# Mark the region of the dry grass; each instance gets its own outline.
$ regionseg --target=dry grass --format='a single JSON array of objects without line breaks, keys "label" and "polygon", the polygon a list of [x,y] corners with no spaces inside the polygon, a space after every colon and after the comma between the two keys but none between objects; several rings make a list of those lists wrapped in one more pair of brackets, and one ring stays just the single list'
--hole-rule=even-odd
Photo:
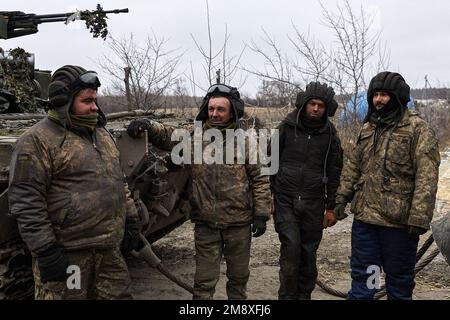
[{"label": "dry grass", "polygon": [[[256,117],[263,121],[265,128],[275,128],[279,123],[282,120],[286,117],[288,113],[294,109],[292,107],[274,108],[268,108],[254,107],[246,106],[245,111],[244,120],[252,117]],[[195,108],[160,108],[155,110],[156,112],[161,113],[173,113],[177,117],[194,117],[198,114],[198,109],[194,107]]]},{"label": "dry grass", "polygon": [[[244,119],[255,117],[259,118],[263,123],[265,128],[272,129],[276,127],[287,115],[289,112],[293,111],[294,107],[272,108],[267,108],[250,106],[246,106]],[[357,137],[360,128],[348,127],[342,127],[337,116],[335,116],[332,120],[336,127],[344,150],[351,150]],[[194,118],[198,112],[198,108],[193,107],[191,108],[162,108],[156,109],[156,112],[163,113],[173,113],[176,117],[187,118]],[[450,133],[447,133],[441,138],[440,145],[442,151],[450,147]]]}]

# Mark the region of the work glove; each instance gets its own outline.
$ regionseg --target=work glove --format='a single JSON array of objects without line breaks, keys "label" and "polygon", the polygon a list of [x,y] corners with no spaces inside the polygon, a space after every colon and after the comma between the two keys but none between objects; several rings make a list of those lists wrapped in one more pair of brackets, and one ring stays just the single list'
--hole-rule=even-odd
[{"label": "work glove", "polygon": [[140,240],[140,227],[138,222],[134,220],[128,219],[127,218],[125,225],[124,237],[123,239],[121,251],[122,251],[123,256],[127,256],[132,252],[130,251],[135,250],[139,248]]},{"label": "work glove", "polygon": [[67,270],[69,263],[62,249],[58,247],[53,247],[48,249],[37,256],[37,261],[40,274],[41,283],[45,283],[49,281],[64,281],[68,278]]},{"label": "work glove", "polygon": [[264,234],[266,230],[266,218],[262,217],[255,217],[253,222],[252,229],[253,237],[258,237]]},{"label": "work glove", "polygon": [[127,131],[128,135],[134,138],[139,137],[143,134],[145,130],[149,130],[152,126],[153,125],[153,121],[149,119],[145,118],[139,118],[141,119],[136,119],[132,121],[131,122],[128,126]]},{"label": "work glove", "polygon": [[415,236],[419,236],[427,232],[427,229],[426,229],[419,227],[413,226],[409,226],[408,229],[408,234]]},{"label": "work glove", "polygon": [[337,222],[337,220],[334,211],[330,209],[327,209],[324,217],[323,224],[323,228],[331,227],[334,226]]},{"label": "work glove", "polygon": [[334,212],[335,216],[338,221],[345,219],[345,218],[349,215],[345,213],[345,209],[347,204],[345,203],[338,203],[335,205]]}]

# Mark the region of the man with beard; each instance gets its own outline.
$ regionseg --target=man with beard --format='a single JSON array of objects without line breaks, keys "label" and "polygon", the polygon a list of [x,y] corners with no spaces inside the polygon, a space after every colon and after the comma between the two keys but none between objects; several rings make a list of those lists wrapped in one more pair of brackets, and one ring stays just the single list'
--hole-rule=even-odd
[{"label": "man with beard", "polygon": [[368,112],[354,148],[349,155],[343,170],[340,185],[337,192],[335,212],[343,215],[347,203],[351,202],[351,211],[354,215],[352,230],[352,246],[351,267],[352,285],[349,294],[349,299],[373,299],[377,287],[369,278],[376,272],[384,271],[386,275],[386,288],[388,299],[411,299],[415,283],[415,263],[419,236],[428,230],[435,205],[440,159],[438,142],[433,131],[417,112],[408,109],[407,104],[410,98],[410,88],[400,74],[392,72],[381,72],[371,80],[367,94]]},{"label": "man with beard", "polygon": [[328,117],[333,116],[337,108],[337,103],[334,99],[334,89],[318,82],[311,82],[304,91],[298,94],[296,102],[297,109],[290,113],[282,122],[279,127],[280,168],[277,174],[271,177],[271,188],[274,194],[274,215],[275,229],[279,235],[281,244],[280,253],[280,267],[279,276],[280,280],[279,299],[311,299],[311,294],[314,288],[317,276],[316,253],[319,246],[324,228],[331,227],[337,222],[337,218],[333,210],[335,205],[335,193],[339,184],[340,173],[342,166],[342,152],[340,142],[334,125],[330,122]]}]

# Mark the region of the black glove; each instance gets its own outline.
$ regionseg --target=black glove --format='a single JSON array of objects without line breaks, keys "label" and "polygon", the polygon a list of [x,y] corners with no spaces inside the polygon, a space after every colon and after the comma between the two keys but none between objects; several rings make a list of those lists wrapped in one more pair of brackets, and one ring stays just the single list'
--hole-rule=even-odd
[{"label": "black glove", "polygon": [[334,212],[335,216],[338,221],[345,219],[348,215],[345,213],[345,209],[347,204],[345,203],[338,203],[335,205]]},{"label": "black glove", "polygon": [[37,261],[40,274],[41,283],[45,283],[49,281],[64,281],[68,278],[67,270],[69,263],[63,252],[62,248],[57,247],[53,247],[48,249],[42,253],[37,256]]},{"label": "black glove", "polygon": [[139,119],[132,120],[128,127],[127,130],[128,135],[134,138],[141,136],[144,131],[150,129],[152,125],[153,121],[149,119],[143,118]]},{"label": "black glove", "polygon": [[419,227],[413,226],[409,226],[408,229],[408,234],[416,236],[419,236],[427,232],[427,229],[426,229]]},{"label": "black glove", "polygon": [[124,236],[122,244],[122,254],[125,256],[129,255],[131,251],[139,248],[140,240],[140,228],[138,222],[134,220],[126,220]]},{"label": "black glove", "polygon": [[264,234],[266,230],[266,218],[262,217],[255,217],[253,222],[252,229],[253,237],[258,237]]}]

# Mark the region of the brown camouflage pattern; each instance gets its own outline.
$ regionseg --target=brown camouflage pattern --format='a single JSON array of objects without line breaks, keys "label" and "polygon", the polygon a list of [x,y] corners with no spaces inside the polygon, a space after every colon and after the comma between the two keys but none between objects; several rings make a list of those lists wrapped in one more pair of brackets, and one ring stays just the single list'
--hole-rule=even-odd
[{"label": "brown camouflage pattern", "polygon": [[194,278],[194,291],[193,298],[198,299],[207,300],[212,299],[215,291],[215,287],[219,279],[220,273],[220,265],[223,255],[225,259],[227,269],[226,273],[228,280],[226,286],[226,290],[228,299],[247,299],[246,288],[250,273],[249,267],[251,240],[251,235],[250,226],[231,227],[224,229],[213,229],[204,224],[196,224],[195,228],[196,270]]},{"label": "brown camouflage pattern", "polygon": [[[433,131],[417,112],[408,110],[393,132],[388,146],[389,128],[380,135],[378,147],[374,154],[373,138],[375,125],[368,122],[364,124],[357,143],[352,152],[348,155],[342,172],[340,185],[337,192],[336,203],[346,203],[351,201],[351,212],[355,214],[355,219],[372,224],[391,227],[397,227],[414,226],[429,229],[429,224],[432,218],[435,205],[440,161],[438,142]],[[386,176],[383,172],[383,165],[386,154]],[[385,180],[385,176],[390,179]]]},{"label": "brown camouflage pattern", "polygon": [[80,271],[80,288],[68,287],[67,282],[74,285],[74,281],[70,278],[66,281],[59,282],[53,281],[41,283],[39,270],[37,260],[33,259],[33,273],[35,281],[35,300],[83,300],[92,299],[105,300],[132,299],[129,289],[131,281],[126,263],[119,249],[114,247],[114,249],[98,250],[87,250],[70,252],[66,254],[70,265],[78,266]]},{"label": "brown camouflage pattern", "polygon": [[21,236],[33,254],[37,255],[41,252],[55,245],[63,247],[66,251],[93,248],[114,248],[120,246],[123,236],[126,215],[137,220],[137,212],[129,193],[119,161],[119,154],[114,142],[108,132],[103,128],[96,128],[96,144],[50,120],[45,118],[22,135],[17,143],[12,156],[10,172],[9,201],[11,215],[16,216]]},{"label": "brown camouflage pattern", "polygon": [[[246,149],[245,164],[224,164],[209,164],[190,164],[192,181],[191,202],[193,209],[191,215],[191,221],[206,223],[213,227],[221,228],[233,225],[244,225],[252,223],[254,216],[270,217],[271,197],[269,183],[269,177],[260,174],[261,164],[248,164],[249,155]],[[149,139],[156,147],[170,151],[179,141],[171,141],[172,132],[177,128],[159,123],[155,123],[148,131]],[[193,126],[189,126],[186,129],[193,133]],[[237,150],[235,146],[234,156],[236,161]],[[206,142],[202,150],[210,143]],[[195,156],[191,155],[192,162]]]},{"label": "brown camouflage pattern", "polygon": [[10,51],[10,56],[14,59],[4,59],[0,60],[0,91],[3,89],[14,95],[16,104],[19,109],[19,112],[28,112],[32,113],[37,111],[38,106],[35,97],[40,95],[37,91],[32,78],[34,70],[30,70],[30,66],[27,60],[30,54],[21,48],[16,48]]}]

